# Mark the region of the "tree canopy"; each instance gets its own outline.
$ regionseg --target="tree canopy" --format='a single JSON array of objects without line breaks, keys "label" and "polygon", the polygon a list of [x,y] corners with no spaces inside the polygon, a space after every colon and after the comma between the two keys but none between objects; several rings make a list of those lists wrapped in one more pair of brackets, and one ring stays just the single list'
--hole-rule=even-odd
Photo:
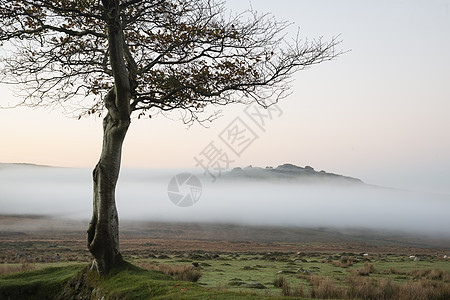
[{"label": "tree canopy", "polygon": [[[81,109],[82,114],[94,114],[104,110],[106,95],[116,84],[107,25],[113,17],[122,35],[120,45],[126,68],[126,76],[131,88],[130,112],[137,111],[140,117],[147,111],[166,111],[181,109],[186,112],[186,121],[199,120],[198,115],[207,104],[224,105],[230,103],[256,101],[265,106],[269,97],[272,103],[285,96],[288,89],[288,80],[295,71],[335,57],[339,54],[334,47],[340,42],[336,39],[325,42],[321,39],[303,42],[299,39],[286,42],[285,31],[290,23],[277,21],[270,15],[261,15],[251,10],[240,14],[227,14],[224,2],[209,0],[134,0],[112,1],[84,0],[0,0],[0,39],[5,50],[1,56],[2,82],[17,84],[26,94],[21,104],[33,106],[46,105],[59,105]],[[89,101],[80,101],[84,97]]]}]

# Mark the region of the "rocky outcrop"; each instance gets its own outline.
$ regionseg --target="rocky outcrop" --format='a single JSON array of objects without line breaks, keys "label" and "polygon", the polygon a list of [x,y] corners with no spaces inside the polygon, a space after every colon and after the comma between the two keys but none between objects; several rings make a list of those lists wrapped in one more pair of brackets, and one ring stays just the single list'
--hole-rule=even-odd
[{"label": "rocky outcrop", "polygon": [[274,168],[270,166],[266,166],[265,168],[249,166],[242,168],[238,167],[234,168],[230,171],[223,174],[223,178],[234,179],[268,180],[296,180],[304,182],[335,183],[365,184],[359,179],[327,172],[325,171],[315,171],[314,167],[308,166],[302,167],[289,163],[285,163]]}]

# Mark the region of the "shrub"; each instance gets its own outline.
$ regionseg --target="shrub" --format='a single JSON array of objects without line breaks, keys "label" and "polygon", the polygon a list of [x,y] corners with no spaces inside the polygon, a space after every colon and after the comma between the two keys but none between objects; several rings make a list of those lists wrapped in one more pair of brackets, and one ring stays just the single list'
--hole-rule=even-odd
[{"label": "shrub", "polygon": [[337,261],[333,261],[332,264],[337,267],[347,268],[348,267],[353,265],[354,260],[348,257],[343,256]]},{"label": "shrub", "polygon": [[345,288],[341,287],[337,287],[334,283],[330,278],[325,278],[313,275],[310,282],[312,285],[310,291],[310,298],[331,299],[338,299],[345,298],[346,294]]},{"label": "shrub", "polygon": [[442,280],[444,276],[444,272],[438,269],[435,269],[431,270],[431,271],[429,275],[429,279],[434,280]]},{"label": "shrub", "polygon": [[287,281],[285,281],[282,286],[281,289],[281,294],[282,296],[299,297],[304,297],[303,287],[300,283],[297,288],[298,289],[296,289],[290,285],[289,285]]},{"label": "shrub", "polygon": [[280,276],[273,281],[273,283],[274,287],[278,288],[282,288],[283,286],[283,285],[287,284],[287,280],[286,280],[285,276],[282,275]]},{"label": "shrub", "polygon": [[360,276],[368,276],[370,274],[375,272],[375,268],[374,268],[373,264],[368,263],[366,262],[364,266],[360,269],[357,270],[357,274]]},{"label": "shrub", "polygon": [[288,282],[285,276],[281,275],[273,281],[274,286],[278,288],[281,288],[281,295],[284,296],[298,297],[302,297],[304,296],[303,287],[300,283],[297,288],[291,286]]},{"label": "shrub", "polygon": [[286,282],[283,282],[281,294],[284,296],[291,296],[292,290],[291,286]]},{"label": "shrub", "polygon": [[450,299],[450,286],[439,282],[431,281],[422,279],[418,281],[408,281],[405,285],[400,286],[396,299],[403,300],[437,300],[441,300]]},{"label": "shrub", "polygon": [[402,275],[406,275],[407,273],[407,272],[396,269],[397,268],[390,267],[389,270],[387,270],[383,271],[383,274],[387,274]]}]

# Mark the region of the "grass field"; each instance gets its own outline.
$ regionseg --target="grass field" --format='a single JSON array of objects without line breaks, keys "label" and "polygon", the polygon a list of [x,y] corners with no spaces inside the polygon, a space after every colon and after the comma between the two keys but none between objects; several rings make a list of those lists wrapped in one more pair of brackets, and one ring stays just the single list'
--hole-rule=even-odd
[{"label": "grass field", "polygon": [[[135,263],[144,267],[150,268],[154,265],[162,264],[167,265],[180,265],[192,263],[198,263],[202,273],[199,283],[206,287],[224,290],[247,292],[251,290],[261,295],[277,296],[291,294],[296,296],[301,289],[300,295],[310,297],[314,289],[328,278],[328,284],[336,289],[342,288],[341,296],[345,299],[352,285],[367,285],[371,283],[376,286],[381,282],[388,281],[396,286],[405,287],[412,283],[422,283],[427,282],[432,285],[435,291],[441,290],[444,294],[439,299],[450,299],[450,261],[431,255],[420,256],[419,260],[400,255],[370,255],[347,253],[331,254],[309,253],[260,253],[244,254],[230,253],[222,255],[210,255],[192,254],[191,258],[178,255],[148,260],[136,260]],[[418,289],[418,285],[410,288]],[[290,293],[285,290],[290,289]]]},{"label": "grass field", "polygon": [[[55,299],[58,295],[65,299],[64,288],[71,293],[75,292],[100,298],[104,296],[108,299],[236,299],[282,298],[282,296],[293,296],[307,298],[366,299],[450,299],[450,261],[431,255],[421,256],[419,261],[400,255],[370,255],[343,253],[333,255],[314,253],[228,253],[216,254],[193,252],[186,255],[161,254],[159,258],[146,259],[130,258],[134,265],[128,264],[125,268],[115,271],[115,275],[105,279],[99,279],[95,273],[87,274],[82,272],[88,266],[84,263],[71,263],[63,262],[48,264],[44,263],[6,264],[0,265],[0,273],[16,267],[12,274],[0,275],[0,299]],[[184,276],[181,281],[177,270],[181,270],[185,275],[194,271],[202,275],[194,277],[189,283],[190,276]],[[82,291],[80,282],[88,283],[89,288]],[[163,273],[169,269],[173,277]]]},{"label": "grass field", "polygon": [[364,235],[359,233],[351,235],[322,229],[260,228],[217,225],[206,226],[179,224],[143,224],[126,227],[121,237],[122,251],[126,260],[130,263],[115,271],[114,276],[103,278],[86,271],[90,258],[85,247],[83,224],[78,229],[74,225],[50,220],[38,219],[40,230],[35,230],[36,224],[30,218],[14,217],[4,217],[0,224],[0,299],[70,299],[77,295],[78,299],[153,299],[277,299],[285,298],[300,299],[443,299],[450,299],[450,259],[444,257],[449,251],[448,240],[403,237],[381,234]]}]

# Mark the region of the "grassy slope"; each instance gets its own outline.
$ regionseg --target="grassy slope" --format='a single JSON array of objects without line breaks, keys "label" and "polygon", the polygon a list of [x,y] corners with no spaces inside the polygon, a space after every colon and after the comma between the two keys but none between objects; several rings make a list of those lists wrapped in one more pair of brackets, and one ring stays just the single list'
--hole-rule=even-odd
[{"label": "grassy slope", "polygon": [[95,298],[118,299],[239,299],[262,299],[261,295],[256,295],[247,293],[227,292],[213,290],[202,287],[195,283],[183,282],[157,271],[147,271],[128,264],[119,270],[113,272],[114,276],[102,279],[92,272],[86,273],[86,265],[82,264],[63,267],[53,267],[40,270],[0,276],[0,299],[56,299],[65,289],[64,299],[75,290],[79,291],[82,289],[78,283],[81,279],[90,290],[95,289]]},{"label": "grassy slope", "polygon": [[71,265],[73,266],[56,267],[52,267],[39,270],[17,273],[9,275],[4,275],[0,276],[0,299],[53,299],[58,294],[65,283],[86,265]]}]

